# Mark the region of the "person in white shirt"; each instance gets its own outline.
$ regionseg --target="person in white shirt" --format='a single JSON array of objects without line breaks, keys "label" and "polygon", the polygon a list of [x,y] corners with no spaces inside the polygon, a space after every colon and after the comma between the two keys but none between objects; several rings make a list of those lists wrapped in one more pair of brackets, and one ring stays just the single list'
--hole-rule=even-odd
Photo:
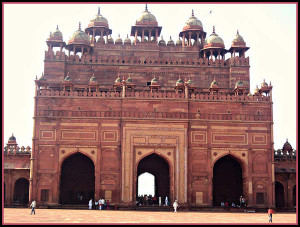
[{"label": "person in white shirt", "polygon": [[99,210],[102,210],[102,199],[100,198],[98,202],[99,206]]},{"label": "person in white shirt", "polygon": [[36,202],[33,198],[33,200],[30,206],[31,207],[32,207],[31,215],[32,215],[33,211],[35,216],[35,212]]},{"label": "person in white shirt", "polygon": [[161,197],[159,197],[159,206],[161,206]]},{"label": "person in white shirt", "polygon": [[88,205],[90,210],[92,209],[92,205],[93,205],[92,199],[91,198]]},{"label": "person in white shirt", "polygon": [[173,204],[174,212],[177,212],[177,209],[179,205],[178,204],[177,200],[175,200]]},{"label": "person in white shirt", "polygon": [[168,197],[166,195],[165,202],[165,206],[168,206]]}]

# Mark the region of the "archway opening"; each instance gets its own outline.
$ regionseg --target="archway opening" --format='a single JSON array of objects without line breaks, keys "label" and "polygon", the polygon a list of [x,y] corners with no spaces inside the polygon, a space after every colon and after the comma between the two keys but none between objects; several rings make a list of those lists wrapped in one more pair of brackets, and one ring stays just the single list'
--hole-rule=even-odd
[{"label": "archway opening", "polygon": [[75,153],[66,159],[63,163],[61,169],[60,192],[60,204],[88,204],[88,201],[92,198],[94,201],[95,187],[95,169],[94,164],[90,158],[80,153]]},{"label": "archway opening", "polygon": [[239,199],[242,194],[243,196],[243,188],[242,169],[241,165],[233,158],[227,155],[218,160],[215,164],[213,170],[213,206],[220,206],[222,202],[230,204],[233,202],[237,205],[240,204]]},{"label": "archway opening", "polygon": [[293,206],[297,207],[296,206],[296,184],[293,188]]},{"label": "archway opening", "polygon": [[155,176],[147,172],[140,174],[138,178],[138,195],[140,196],[145,195],[145,194],[154,196],[155,194]]},{"label": "archway opening", "polygon": [[15,183],[14,192],[14,203],[16,204],[20,204],[24,205],[28,204],[29,200],[29,181],[27,179],[23,178],[19,178]]},{"label": "archway opening", "polygon": [[275,205],[277,208],[281,208],[284,207],[285,203],[284,194],[284,187],[281,183],[276,181],[275,184]]},{"label": "archway opening", "polygon": [[[142,159],[139,163],[137,168],[136,195],[139,200],[139,189],[143,191],[144,190],[143,188],[147,186],[142,184],[140,188],[141,181],[140,183],[139,180],[138,180],[140,176],[144,176],[142,174],[146,173],[153,176],[154,180],[152,189],[154,194],[151,194],[152,197],[156,197],[157,201],[157,203],[160,196],[161,198],[161,202],[165,201],[165,197],[167,196],[170,202],[170,174],[169,165],[167,161],[163,158],[160,156],[156,154],[151,154]],[[151,178],[148,178],[149,183],[151,184]],[[143,195],[140,194],[141,196],[145,196]]]}]

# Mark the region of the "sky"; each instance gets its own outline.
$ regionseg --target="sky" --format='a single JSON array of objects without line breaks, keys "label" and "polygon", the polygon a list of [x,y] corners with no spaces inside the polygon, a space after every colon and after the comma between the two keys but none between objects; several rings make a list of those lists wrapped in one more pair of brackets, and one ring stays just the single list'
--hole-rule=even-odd
[{"label": "sky", "polygon": [[[215,32],[223,39],[226,49],[229,49],[232,41],[235,37],[237,29],[249,48],[245,55],[250,58],[250,90],[252,94],[256,86],[261,84],[265,78],[267,83],[272,83],[273,89],[274,149],[281,149],[287,138],[294,149],[296,149],[297,127],[297,57],[297,4],[238,4],[176,3],[148,3],[148,9],[156,18],[162,29],[161,34],[166,42],[171,37],[176,42],[181,31],[194,9],[194,15],[202,22],[208,37],[212,32],[213,26],[215,26]],[[90,20],[94,18],[100,6],[100,12],[108,21],[114,41],[119,35],[124,40],[131,29],[144,10],[147,2],[139,3],[92,3],[80,4],[35,4],[2,4],[3,16],[3,71],[2,75],[3,85],[3,127],[2,141],[4,146],[13,132],[19,146],[32,146],[35,77],[40,77],[44,70],[44,55],[47,48],[46,40],[51,32],[55,31],[57,24],[66,43],[77,29],[80,21],[82,30],[86,28]]]}]

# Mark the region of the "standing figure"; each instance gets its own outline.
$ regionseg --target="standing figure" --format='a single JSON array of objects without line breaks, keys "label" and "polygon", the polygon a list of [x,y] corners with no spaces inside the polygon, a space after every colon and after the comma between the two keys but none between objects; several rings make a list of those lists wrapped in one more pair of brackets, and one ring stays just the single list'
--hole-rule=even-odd
[{"label": "standing figure", "polygon": [[159,206],[161,206],[161,197],[159,197]]},{"label": "standing figure", "polygon": [[91,198],[88,204],[90,211],[92,209],[92,205],[93,205],[92,199]]},{"label": "standing figure", "polygon": [[168,206],[168,197],[166,195],[165,202],[165,206]]},{"label": "standing figure", "polygon": [[104,208],[105,204],[105,201],[103,197],[101,200],[102,207],[101,210],[104,210],[105,206]]},{"label": "standing figure", "polygon": [[240,207],[242,207],[242,196],[240,196]]},{"label": "standing figure", "polygon": [[273,209],[269,208],[268,211],[269,223],[272,223],[272,214],[274,213]]},{"label": "standing figure", "polygon": [[98,202],[99,206],[99,210],[102,210],[102,199],[100,198]]},{"label": "standing figure", "polygon": [[107,210],[109,210],[109,200],[107,200]]},{"label": "standing figure", "polygon": [[177,212],[177,209],[179,205],[178,204],[177,200],[175,200],[173,204],[174,212]]},{"label": "standing figure", "polygon": [[35,212],[36,202],[33,198],[33,200],[30,206],[31,207],[32,207],[31,215],[32,215],[33,211],[35,216]]}]

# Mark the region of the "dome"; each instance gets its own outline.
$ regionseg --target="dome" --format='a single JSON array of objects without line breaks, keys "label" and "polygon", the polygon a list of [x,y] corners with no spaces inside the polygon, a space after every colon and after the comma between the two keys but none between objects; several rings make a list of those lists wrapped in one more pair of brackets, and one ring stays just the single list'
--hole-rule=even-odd
[{"label": "dome", "polygon": [[121,83],[122,81],[122,80],[118,75],[118,77],[115,81],[115,83]]},{"label": "dome", "polygon": [[192,16],[188,19],[186,23],[185,23],[187,26],[192,25],[201,26],[199,27],[203,28],[202,22],[194,16],[194,12],[192,9]]},{"label": "dome", "polygon": [[42,75],[39,79],[39,81],[45,81],[46,80],[43,73],[42,74]]},{"label": "dome", "polygon": [[257,84],[255,90],[254,88],[254,93],[252,94],[259,94],[259,89]]},{"label": "dome", "polygon": [[53,38],[61,38],[62,40],[62,34],[58,28],[58,24],[57,27],[55,31],[56,32],[51,33],[50,37]]},{"label": "dome", "polygon": [[129,44],[130,46],[131,42],[131,41],[129,37],[128,38],[128,33],[127,36],[125,40],[124,39],[124,44]]},{"label": "dome", "polygon": [[224,42],[215,32],[215,27],[213,27],[213,32],[206,40],[206,44],[220,44],[224,46]]},{"label": "dome", "polygon": [[189,85],[194,85],[194,83],[190,78],[186,83]]},{"label": "dome", "polygon": [[179,38],[176,43],[176,45],[182,45],[182,40]]},{"label": "dome", "polygon": [[81,29],[81,25],[79,22],[79,29],[73,33],[73,34],[70,40],[69,39],[69,44],[85,44],[89,45],[90,43],[90,39],[88,35],[83,31]]},{"label": "dome", "polygon": [[90,22],[94,22],[88,26],[90,27],[94,26],[98,24],[99,26],[102,22],[102,24],[107,25],[108,28],[108,23],[107,19],[100,14],[100,7],[98,7],[98,13],[94,19],[90,20]]},{"label": "dome", "polygon": [[90,79],[89,81],[92,82],[96,82],[96,79],[93,72],[93,75]]},{"label": "dome", "polygon": [[239,34],[238,30],[236,36],[233,41],[234,42],[244,43],[244,40],[242,36],[240,35]]},{"label": "dome", "polygon": [[292,150],[292,147],[288,141],[288,139],[287,139],[283,146],[282,150],[286,150],[287,151]]},{"label": "dome", "polygon": [[167,46],[174,46],[175,44],[170,35],[170,40],[168,41]]},{"label": "dome", "polygon": [[12,132],[12,136],[9,137],[9,141],[16,141],[16,139],[13,134]]},{"label": "dome", "polygon": [[119,34],[117,39],[115,40],[115,44],[122,44],[123,42],[121,38],[120,39],[120,34]]},{"label": "dome", "polygon": [[215,77],[211,84],[211,87],[215,86],[219,86],[219,84],[215,79]]},{"label": "dome", "polygon": [[158,83],[157,77],[156,79],[155,77],[151,80],[151,84],[156,83]]},{"label": "dome", "polygon": [[243,82],[240,80],[238,80],[235,86],[236,87],[242,87],[243,86]]},{"label": "dome", "polygon": [[107,40],[107,44],[114,44],[114,41],[112,37],[110,36],[112,35],[110,35]]},{"label": "dome", "polygon": [[163,36],[161,36],[161,40],[159,41],[158,45],[164,45],[165,47],[166,44],[163,38]]},{"label": "dome", "polygon": [[181,85],[185,84],[184,83],[184,82],[179,76],[179,78],[176,83],[176,86]]},{"label": "dome", "polygon": [[71,81],[71,79],[69,75],[69,73],[68,73],[64,80],[65,81]]},{"label": "dome", "polygon": [[151,13],[149,12],[147,8],[147,3],[146,6],[145,10],[140,17],[136,22],[136,24],[147,23],[157,23],[156,17]]},{"label": "dome", "polygon": [[264,78],[262,85],[261,83],[261,87],[268,87],[268,85],[265,81],[265,80]]},{"label": "dome", "polygon": [[127,80],[126,79],[126,83],[133,83],[133,81],[131,77],[129,76]]}]

